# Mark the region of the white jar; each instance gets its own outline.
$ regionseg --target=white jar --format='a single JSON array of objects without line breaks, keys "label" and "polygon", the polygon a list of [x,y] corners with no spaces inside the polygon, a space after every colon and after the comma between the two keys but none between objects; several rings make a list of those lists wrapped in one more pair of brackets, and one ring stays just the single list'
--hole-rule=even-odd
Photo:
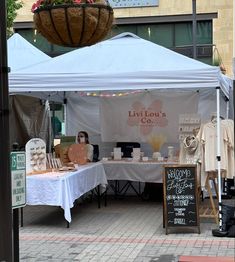
[{"label": "white jar", "polygon": [[157,158],[161,157],[161,153],[159,152],[154,152],[152,156],[153,159],[159,159]]}]

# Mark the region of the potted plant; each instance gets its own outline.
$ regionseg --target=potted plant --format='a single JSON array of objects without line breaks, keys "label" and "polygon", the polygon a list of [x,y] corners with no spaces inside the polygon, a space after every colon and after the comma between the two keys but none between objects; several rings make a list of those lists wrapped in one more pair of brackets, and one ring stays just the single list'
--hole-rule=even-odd
[{"label": "potted plant", "polygon": [[110,30],[113,23],[113,10],[106,0],[38,0],[33,5],[31,10],[34,14],[34,21],[36,29],[50,42],[54,44],[71,47],[80,47],[92,45],[102,40]]}]

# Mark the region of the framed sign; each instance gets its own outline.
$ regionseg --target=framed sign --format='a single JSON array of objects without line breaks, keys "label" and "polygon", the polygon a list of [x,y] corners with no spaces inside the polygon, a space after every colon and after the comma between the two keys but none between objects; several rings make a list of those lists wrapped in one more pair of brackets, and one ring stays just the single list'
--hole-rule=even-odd
[{"label": "framed sign", "polygon": [[164,195],[164,222],[166,230],[166,234],[168,234],[168,229],[178,227],[183,229],[186,227],[196,227],[199,234],[200,232],[199,213],[198,206],[197,181],[197,165],[185,165],[177,165],[165,166],[164,171],[163,183]]}]

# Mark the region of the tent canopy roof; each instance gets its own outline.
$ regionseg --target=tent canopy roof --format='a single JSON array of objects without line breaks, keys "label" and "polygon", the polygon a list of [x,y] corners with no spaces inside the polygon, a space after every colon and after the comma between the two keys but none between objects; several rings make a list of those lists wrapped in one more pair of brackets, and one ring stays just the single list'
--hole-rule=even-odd
[{"label": "tent canopy roof", "polygon": [[26,68],[35,64],[36,64],[47,61],[52,58],[50,57],[35,47],[17,33],[15,33],[7,40],[8,60],[8,65],[11,69],[11,72],[14,72],[18,70]]},{"label": "tent canopy roof", "polygon": [[146,40],[142,39],[135,35],[130,33],[123,33],[117,36],[89,47],[81,48],[37,65],[26,68],[10,75],[10,87],[12,92],[39,91],[88,91],[144,89],[173,88],[193,88],[197,89],[204,88],[210,88],[220,86],[221,74],[219,68],[208,65],[182,55]]},{"label": "tent canopy roof", "polygon": [[41,73],[86,73],[90,74],[115,73],[123,73],[141,71],[154,71],[183,70],[199,70],[203,69],[207,70],[212,67],[195,60],[194,60],[163,47],[143,39],[131,33],[123,33],[117,36],[89,47],[86,47],[72,51],[61,56],[55,58],[43,65],[37,65],[22,71],[23,72],[27,72],[36,73],[39,69]]}]

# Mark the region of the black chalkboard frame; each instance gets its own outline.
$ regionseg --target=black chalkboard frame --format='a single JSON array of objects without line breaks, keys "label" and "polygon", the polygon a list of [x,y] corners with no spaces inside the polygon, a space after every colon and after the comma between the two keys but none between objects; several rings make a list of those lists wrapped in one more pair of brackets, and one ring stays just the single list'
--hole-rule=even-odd
[{"label": "black chalkboard frame", "polygon": [[[166,233],[167,234],[169,233],[169,229],[179,229],[181,233],[182,232],[188,232],[188,229],[192,228],[197,230],[198,234],[200,234],[200,224],[199,213],[198,188],[197,169],[197,165],[195,164],[179,164],[175,165],[164,165],[163,184],[163,193],[164,197],[163,206],[163,226],[165,227]],[[188,225],[178,225],[170,226],[168,222],[168,214],[167,195],[166,189],[167,184],[166,179],[167,172],[166,172],[169,168],[182,169],[191,168],[189,169],[194,170],[193,180],[194,184],[194,188],[193,192],[195,199],[195,208],[196,214],[195,216],[196,222],[194,226]]]}]

